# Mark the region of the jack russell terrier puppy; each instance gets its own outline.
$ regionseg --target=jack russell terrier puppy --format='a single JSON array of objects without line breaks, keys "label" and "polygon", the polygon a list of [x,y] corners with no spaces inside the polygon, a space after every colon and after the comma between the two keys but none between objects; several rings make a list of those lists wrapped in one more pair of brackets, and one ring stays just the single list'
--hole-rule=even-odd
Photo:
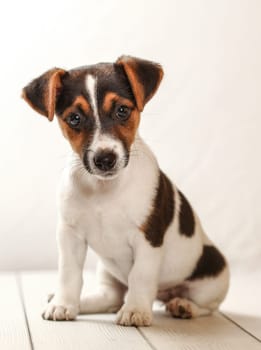
[{"label": "jack russell terrier puppy", "polygon": [[[51,69],[33,81],[23,89],[23,97],[32,108],[52,121],[55,113],[63,134],[70,143],[74,153],[63,175],[59,192],[59,217],[57,229],[57,236],[59,255],[59,279],[57,291],[43,313],[43,318],[49,320],[72,320],[80,313],[94,313],[117,312],[117,323],[126,326],[149,326],[152,321],[152,304],[155,299],[162,300],[173,317],[188,318],[209,314],[218,308],[227,293],[229,277],[228,267],[224,257],[208,238],[202,228],[199,219],[186,198],[161,170],[154,155],[138,134],[140,115],[146,103],[153,97],[163,77],[163,70],[159,64],[130,56],[122,56],[114,63],[102,63],[66,71],[59,68]],[[101,257],[98,268],[99,292],[80,299],[83,281],[82,274],[88,245]]]}]

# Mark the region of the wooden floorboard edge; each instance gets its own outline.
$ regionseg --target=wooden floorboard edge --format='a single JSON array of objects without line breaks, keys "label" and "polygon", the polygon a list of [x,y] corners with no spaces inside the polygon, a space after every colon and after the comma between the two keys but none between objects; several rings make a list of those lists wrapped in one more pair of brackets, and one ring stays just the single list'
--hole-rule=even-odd
[{"label": "wooden floorboard edge", "polygon": [[15,273],[15,277],[17,285],[22,306],[24,316],[26,325],[27,332],[31,349],[32,350],[34,350],[34,347],[31,332],[27,315],[25,303],[24,299],[24,295],[22,287],[21,278],[21,274],[19,273]]},{"label": "wooden floorboard edge", "polygon": [[144,333],[143,333],[141,328],[139,327],[137,327],[137,329],[139,333],[146,342],[151,348],[153,350],[158,350],[152,343]]},{"label": "wooden floorboard edge", "polygon": [[226,319],[231,322],[235,325],[245,333],[247,334],[256,340],[260,343],[261,343],[261,339],[259,338],[249,331],[242,326],[231,318],[232,317],[227,316],[223,311],[219,311],[220,315],[224,317]]}]

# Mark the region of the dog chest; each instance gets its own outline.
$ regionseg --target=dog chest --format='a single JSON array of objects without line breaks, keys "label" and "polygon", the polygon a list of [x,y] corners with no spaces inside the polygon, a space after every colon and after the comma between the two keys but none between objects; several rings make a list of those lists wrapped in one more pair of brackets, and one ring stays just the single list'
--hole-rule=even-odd
[{"label": "dog chest", "polygon": [[133,260],[133,255],[132,243],[136,235],[142,234],[139,229],[149,215],[154,195],[154,189],[157,183],[157,172],[149,167],[144,165],[138,173],[130,168],[129,172],[114,182],[98,182],[91,177],[87,178],[78,177],[70,171],[64,173],[63,180],[60,189],[59,204],[60,202],[59,210],[63,219],[70,223],[73,227],[77,227],[80,233],[87,241],[89,246],[101,257],[105,259],[112,259],[116,261],[128,260]]},{"label": "dog chest", "polygon": [[88,243],[96,252],[98,254],[104,258],[115,259],[119,260],[123,259],[130,258],[132,254],[132,250],[130,246],[130,240],[129,233],[131,229],[130,221],[127,215],[116,208],[112,207],[104,209],[98,206],[93,208],[88,214],[85,219],[85,224],[86,236]]},{"label": "dog chest", "polygon": [[89,246],[99,255],[104,258],[121,260],[122,259],[131,259],[132,251],[131,246],[131,242],[133,235],[133,231],[137,230],[136,225],[139,218],[138,212],[132,209],[132,203],[126,197],[118,194],[113,196],[99,195],[87,195],[78,191],[74,188],[69,195],[67,186],[67,194],[60,197],[60,210],[62,217],[79,231],[80,235],[84,237],[87,241]]}]

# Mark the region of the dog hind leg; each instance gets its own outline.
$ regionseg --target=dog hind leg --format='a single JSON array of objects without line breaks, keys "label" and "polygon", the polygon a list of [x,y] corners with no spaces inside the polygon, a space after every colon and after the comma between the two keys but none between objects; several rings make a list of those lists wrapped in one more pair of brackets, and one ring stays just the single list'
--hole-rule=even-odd
[{"label": "dog hind leg", "polygon": [[159,293],[158,297],[165,303],[167,311],[169,311],[173,317],[184,318],[191,318],[208,315],[217,310],[220,304],[223,300],[228,290],[229,272],[227,266],[218,276],[186,281],[181,285],[169,290]]},{"label": "dog hind leg", "polygon": [[196,304],[190,300],[183,298],[176,297],[176,298],[171,299],[166,305],[166,309],[170,312],[173,317],[186,319],[191,318],[207,315],[211,314],[211,310],[207,308],[204,308],[200,307]]}]

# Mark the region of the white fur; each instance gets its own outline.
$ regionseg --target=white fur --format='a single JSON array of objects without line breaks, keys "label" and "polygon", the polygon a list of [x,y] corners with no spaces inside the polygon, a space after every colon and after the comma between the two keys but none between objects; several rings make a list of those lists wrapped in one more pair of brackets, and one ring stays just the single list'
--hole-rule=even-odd
[{"label": "white fur", "polygon": [[[87,172],[83,172],[79,160],[79,168],[75,167],[75,159],[64,172],[59,194],[59,210],[58,243],[60,259],[59,264],[59,283],[58,290],[53,300],[48,305],[43,317],[51,319],[73,319],[79,311],[84,313],[115,311],[120,310],[117,317],[117,323],[124,325],[134,325],[139,326],[151,324],[152,316],[152,304],[158,291],[182,283],[187,276],[191,274],[202,252],[203,245],[207,239],[196,216],[196,225],[195,234],[189,238],[178,233],[178,222],[179,202],[177,192],[174,186],[176,207],[175,216],[166,233],[163,245],[157,248],[152,247],[139,228],[146,220],[150,212],[157,185],[159,170],[157,162],[153,154],[141,139],[137,136],[133,145],[130,160],[128,166],[120,171],[117,177],[109,181],[103,181]],[[228,281],[228,273],[226,269],[220,276],[203,279],[197,282],[187,282],[188,288],[192,286],[189,297],[192,301],[174,301],[169,306],[175,313],[178,303],[187,306],[194,316],[208,313],[217,307],[224,297],[227,289]],[[100,257],[101,263],[99,270],[100,290],[97,294],[84,297],[80,304],[80,292],[82,284],[82,270],[87,245],[93,248]],[[124,293],[128,287],[125,303],[123,301]],[[92,87],[90,78],[87,85]]]},{"label": "white fur", "polygon": [[102,179],[103,177],[95,166],[94,164],[93,157],[98,152],[103,150],[112,151],[117,155],[117,162],[115,168],[116,171],[124,167],[125,164],[124,159],[125,154],[123,146],[121,142],[113,137],[112,135],[104,134],[101,131],[101,124],[100,117],[98,112],[97,91],[97,78],[90,74],[87,74],[86,79],[86,89],[89,95],[95,121],[96,129],[90,146],[88,147],[90,151],[88,154],[89,162],[92,171],[98,178]]},{"label": "white fur", "polygon": [[100,130],[101,126],[99,117],[98,113],[97,96],[97,78],[90,74],[89,73],[86,77],[86,91],[88,92],[93,113],[96,123],[97,129]]}]

